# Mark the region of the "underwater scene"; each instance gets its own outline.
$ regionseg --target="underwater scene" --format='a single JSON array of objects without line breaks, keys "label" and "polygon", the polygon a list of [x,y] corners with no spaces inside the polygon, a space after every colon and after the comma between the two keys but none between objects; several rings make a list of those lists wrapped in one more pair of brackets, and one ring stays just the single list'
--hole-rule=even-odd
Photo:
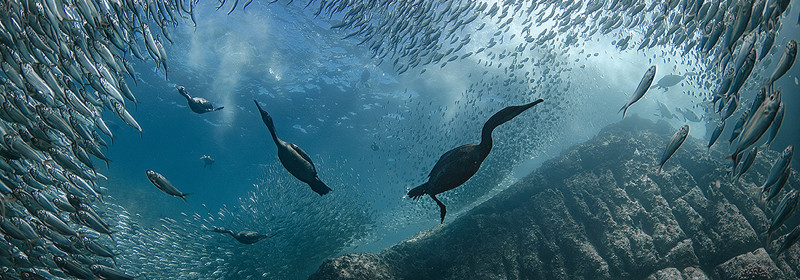
[{"label": "underwater scene", "polygon": [[790,0],[503,0],[1,0],[0,19],[0,279],[800,279],[800,190],[792,148],[800,143],[800,69],[795,64],[800,27],[800,10]]}]

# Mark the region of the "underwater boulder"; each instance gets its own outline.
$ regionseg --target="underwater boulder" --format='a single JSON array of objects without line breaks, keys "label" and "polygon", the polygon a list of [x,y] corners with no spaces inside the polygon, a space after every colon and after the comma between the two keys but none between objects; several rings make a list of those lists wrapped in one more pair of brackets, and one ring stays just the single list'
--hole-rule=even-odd
[{"label": "underwater boulder", "polygon": [[[725,150],[712,149],[710,155],[705,149],[704,140],[689,137],[660,173],[656,163],[674,129],[664,122],[655,123],[636,117],[631,117],[605,128],[593,139],[568,149],[510,187],[446,224],[435,227],[377,253],[350,254],[328,260],[308,279],[359,279],[351,276],[375,273],[395,279],[776,279],[797,278],[795,268],[800,250],[794,247],[781,257],[773,260],[768,254],[778,241],[765,250],[761,234],[766,228],[768,218],[756,192],[751,191],[769,172],[770,162],[778,156],[777,151],[765,151],[739,183],[731,183],[728,173],[730,162],[725,160]],[[773,240],[779,240],[799,222],[795,218],[773,236]],[[792,178],[792,185],[799,185],[797,179]],[[774,205],[765,206],[771,211]]]}]

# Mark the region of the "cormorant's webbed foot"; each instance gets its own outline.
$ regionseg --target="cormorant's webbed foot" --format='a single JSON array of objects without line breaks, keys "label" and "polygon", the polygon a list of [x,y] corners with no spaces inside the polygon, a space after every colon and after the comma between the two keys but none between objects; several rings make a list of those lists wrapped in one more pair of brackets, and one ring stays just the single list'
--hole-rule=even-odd
[{"label": "cormorant's webbed foot", "polygon": [[441,222],[442,224],[446,214],[446,206],[433,195],[431,195],[431,196],[435,202],[436,202],[440,209]]}]

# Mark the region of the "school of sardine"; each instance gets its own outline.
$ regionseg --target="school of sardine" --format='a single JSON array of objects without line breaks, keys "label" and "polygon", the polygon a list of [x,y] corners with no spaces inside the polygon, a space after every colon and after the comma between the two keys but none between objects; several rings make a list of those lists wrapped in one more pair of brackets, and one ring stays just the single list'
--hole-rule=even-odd
[{"label": "school of sardine", "polygon": [[[683,93],[700,101],[692,108],[660,109],[662,117],[717,124],[708,144],[709,149],[729,129],[733,179],[740,178],[760,154],[757,143],[771,143],[778,133],[786,110],[781,89],[773,87],[792,67],[797,54],[796,40],[774,48],[782,17],[789,7],[789,0],[622,0],[522,1],[508,0],[496,2],[470,1],[314,0],[295,4],[316,16],[330,18],[332,31],[370,51],[375,61],[390,63],[398,76],[442,71],[463,60],[475,60],[488,71],[469,75],[475,79],[454,105],[460,110],[450,116],[448,108],[411,99],[397,107],[396,118],[384,124],[395,129],[390,137],[397,145],[382,145],[386,151],[409,153],[411,168],[421,175],[438,153],[464,140],[433,141],[430,132],[445,128],[445,135],[469,135],[477,122],[498,108],[482,107],[487,100],[520,100],[521,93],[555,101],[541,108],[541,113],[519,122],[526,126],[552,124],[582,116],[568,109],[583,101],[565,93],[586,88],[569,78],[589,70],[573,66],[571,53],[585,54],[584,61],[601,54],[588,54],[581,48],[597,34],[615,38],[612,44],[619,52],[661,49],[663,56],[680,57],[699,74],[678,73],[677,83],[694,85],[704,90]],[[112,161],[101,151],[114,136],[101,116],[106,110],[140,133],[144,132],[127,105],[140,103],[129,86],[137,84],[137,75],[129,58],[152,61],[168,80],[167,48],[173,41],[170,30],[179,24],[195,21],[196,0],[8,0],[0,2],[0,132],[0,193],[2,197],[0,256],[1,276],[13,279],[62,278],[96,279],[133,279],[134,264],[121,262],[147,263],[186,278],[200,277],[184,270],[177,272],[171,268],[188,263],[216,268],[208,277],[221,277],[221,261],[193,255],[147,259],[154,246],[201,250],[210,238],[198,226],[220,222],[213,218],[189,217],[182,223],[167,219],[163,229],[140,229],[139,237],[118,237],[120,231],[137,231],[125,210],[104,200],[99,182],[105,179],[93,161]],[[311,245],[330,249],[318,251],[321,258],[343,246],[374,222],[359,210],[322,203],[329,211],[347,211],[340,222],[328,223],[310,213],[304,217],[314,222],[301,224],[296,217],[307,196],[298,201],[281,193],[276,199],[298,207],[288,210],[272,205],[258,205],[265,193],[257,190],[242,200],[242,208],[261,206],[278,214],[252,209],[249,217],[287,225],[330,233],[337,242],[311,241]],[[771,239],[798,206],[798,192],[788,188],[793,147],[789,145],[775,162],[760,192],[765,202],[786,193],[773,212],[766,239]],[[469,182],[476,188],[456,191],[448,198],[462,201],[451,207],[459,209],[490,191],[503,175],[518,162],[488,158],[483,171]],[[527,134],[525,139],[507,140],[496,148],[495,154],[518,155],[557,137],[557,130]],[[647,70],[622,111],[644,97],[655,77],[655,65]],[[658,165],[668,171],[664,164],[678,149],[688,135],[688,123],[672,137]],[[253,3],[221,0],[217,8],[228,5],[227,15]],[[800,231],[796,228],[784,238],[778,254],[795,244]],[[270,166],[267,174],[284,185],[288,184],[277,166]],[[529,130],[517,126],[497,133],[518,136]],[[123,248],[131,258],[120,259],[113,248]],[[297,245],[301,236],[286,241],[285,249]],[[424,121],[447,116],[444,125]],[[218,219],[239,215],[223,209]],[[778,65],[767,70],[775,56]],[[654,54],[649,64],[662,57]],[[416,120],[412,126],[402,118]],[[219,255],[231,252],[217,248]],[[670,82],[658,83],[666,89]]]}]

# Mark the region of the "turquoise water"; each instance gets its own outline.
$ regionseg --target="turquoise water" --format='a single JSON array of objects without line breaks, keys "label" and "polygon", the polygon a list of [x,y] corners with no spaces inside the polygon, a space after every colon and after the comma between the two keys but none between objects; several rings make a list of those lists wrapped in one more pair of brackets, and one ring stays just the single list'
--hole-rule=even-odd
[{"label": "turquoise water", "polygon": [[[106,202],[94,201],[115,232],[114,239],[103,239],[117,254],[118,268],[145,279],[302,279],[313,273],[324,259],[350,252],[376,252],[439,224],[438,206],[427,197],[415,202],[405,196],[409,189],[421,185],[441,154],[459,145],[479,142],[481,125],[498,110],[542,98],[546,100],[494,131],[494,148],[478,173],[462,186],[439,196],[449,208],[445,224],[503,189],[567,147],[589,139],[603,127],[623,118],[618,109],[630,98],[648,67],[658,66],[654,84],[666,75],[679,75],[684,79],[665,89],[653,88],[626,112],[655,120],[665,117],[657,111],[661,103],[677,115],[677,109],[690,111],[700,119],[677,117],[667,119],[676,128],[689,123],[691,137],[707,138],[719,118],[707,102],[722,77],[714,59],[721,50],[705,53],[683,47],[702,37],[701,32],[677,45],[673,39],[636,51],[658,12],[629,13],[634,5],[606,3],[600,13],[582,15],[587,6],[578,1],[552,5],[542,2],[529,15],[525,13],[532,3],[501,2],[497,14],[486,16],[494,1],[467,26],[455,29],[436,18],[448,7],[471,7],[471,1],[436,2],[420,1],[418,6],[433,6],[428,13],[415,16],[432,18],[418,34],[395,35],[402,43],[390,50],[391,37],[382,38],[385,48],[376,54],[370,50],[376,35],[360,34],[344,39],[359,28],[330,28],[361,4],[374,7],[365,12],[375,26],[388,28],[404,20],[403,15],[387,15],[404,2],[381,8],[373,1],[350,3],[337,13],[313,15],[320,1],[313,4],[255,1],[243,11],[240,5],[228,15],[232,3],[201,1],[192,5],[196,27],[187,15],[167,27],[174,44],[159,34],[168,58],[168,76],[150,59],[144,61],[127,56],[135,69],[136,82],[126,78],[140,104],[125,106],[143,129],[141,136],[109,110],[102,113],[115,138],[105,154],[113,160],[107,169],[101,161],[94,160],[108,180],[97,180]],[[303,148],[313,161],[321,179],[334,191],[321,197],[288,173],[279,162],[275,147],[251,100],[256,100],[273,116],[278,136]],[[758,63],[743,88],[740,109],[728,121],[731,126],[775,67],[788,41],[797,38],[797,10],[790,8],[784,15],[770,55]],[[786,113],[783,126],[771,148],[778,150],[798,142],[797,71],[793,67],[774,87],[783,90]],[[416,40],[425,40],[426,34],[453,29],[453,36],[440,40],[442,56],[437,63],[424,64],[430,57],[423,56],[415,63],[412,52],[424,52]],[[213,226],[278,234],[273,238],[250,245],[239,244],[228,236],[206,231]],[[200,115],[192,113],[174,86],[184,86],[191,95],[204,98],[225,109]],[[185,203],[154,188],[144,174],[149,168],[162,174],[187,195]],[[548,20],[532,24],[553,11],[564,11],[577,4],[570,18],[584,18],[589,24]],[[604,33],[604,22],[621,17],[626,24]],[[452,16],[455,22],[468,20],[475,11]],[[210,166],[203,166],[202,155],[209,155],[216,161]],[[631,34],[629,46],[617,47]],[[640,17],[645,23],[627,27]],[[727,142],[730,129],[719,140]]]}]

